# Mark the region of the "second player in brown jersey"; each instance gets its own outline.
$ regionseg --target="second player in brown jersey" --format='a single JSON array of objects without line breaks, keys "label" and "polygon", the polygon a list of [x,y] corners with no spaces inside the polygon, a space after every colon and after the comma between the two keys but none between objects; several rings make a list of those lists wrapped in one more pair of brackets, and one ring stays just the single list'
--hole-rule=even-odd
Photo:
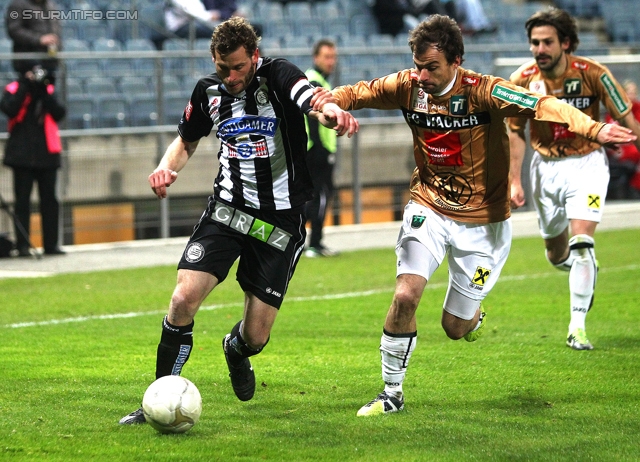
[{"label": "second player in brown jersey", "polygon": [[[512,117],[509,121],[511,158],[511,203],[516,208],[524,205],[525,197],[521,179],[523,158],[525,154],[525,127],[529,122],[531,147],[534,151],[530,172],[533,203],[537,212],[541,235],[544,239],[547,259],[557,268],[569,272],[570,318],[566,344],[576,350],[589,350],[593,347],[586,334],[585,325],[587,313],[591,308],[598,269],[595,253],[594,234],[603,212],[609,179],[608,162],[602,145],[567,125],[545,120],[528,120]],[[573,55],[579,42],[575,20],[566,12],[552,7],[534,14],[525,24],[534,60],[523,65],[511,75],[511,81],[541,95],[552,95],[598,121],[602,103],[611,116],[640,137],[640,129],[631,111],[632,105],[621,86],[606,67],[591,59]],[[635,144],[640,148],[640,140],[636,139]]]}]

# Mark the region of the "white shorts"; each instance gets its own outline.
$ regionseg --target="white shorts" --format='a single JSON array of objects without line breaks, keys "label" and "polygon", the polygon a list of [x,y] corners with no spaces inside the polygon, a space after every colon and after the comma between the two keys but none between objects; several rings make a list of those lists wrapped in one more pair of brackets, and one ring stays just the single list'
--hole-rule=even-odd
[{"label": "white shorts", "polygon": [[602,217],[609,180],[609,169],[607,157],[603,149],[599,149],[583,156],[576,156],[559,159],[546,157],[535,152],[532,159],[530,173],[534,206],[537,212],[540,232],[544,239],[549,239],[559,235],[569,226],[569,220],[576,219],[599,223]]},{"label": "white shorts", "polygon": [[[512,233],[510,219],[501,222],[486,224],[474,224],[455,221],[419,204],[409,202],[404,210],[403,221],[396,246],[397,264],[397,275],[406,274],[422,275],[428,282],[448,252],[449,274],[449,292],[453,290],[474,301],[482,301],[494,286],[505,263],[510,250]],[[447,306],[445,310],[463,319],[471,319],[477,309],[476,305],[468,305],[470,312],[456,312],[455,308]]]}]

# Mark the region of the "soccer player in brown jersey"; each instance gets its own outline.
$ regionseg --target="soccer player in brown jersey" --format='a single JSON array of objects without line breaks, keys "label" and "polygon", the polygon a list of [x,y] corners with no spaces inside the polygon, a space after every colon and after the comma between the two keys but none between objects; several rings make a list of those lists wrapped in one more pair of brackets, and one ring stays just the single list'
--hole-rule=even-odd
[{"label": "soccer player in brown jersey", "polygon": [[384,110],[401,109],[413,136],[416,167],[410,183],[410,200],[406,207],[396,247],[397,273],[395,293],[384,324],[380,347],[382,363],[383,392],[359,410],[357,415],[366,416],[396,412],[404,408],[403,383],[407,367],[417,339],[416,311],[427,282],[448,253],[449,285],[443,304],[441,324],[448,338],[475,341],[483,332],[485,320],[481,302],[494,285],[509,253],[511,238],[509,195],[509,153],[505,117],[520,116],[564,124],[586,138],[600,142],[627,142],[636,138],[624,127],[596,122],[581,112],[550,96],[538,95],[497,77],[479,74],[461,67],[464,51],[461,31],[455,21],[446,16],[432,15],[409,33],[409,41],[415,67],[369,81],[335,88],[331,93],[317,88],[312,102],[317,109],[327,102],[335,102],[343,109],[375,108]]},{"label": "soccer player in brown jersey", "polygon": [[[557,268],[569,272],[570,318],[566,344],[576,350],[590,350],[594,348],[586,336],[585,320],[592,303],[598,268],[594,247],[594,232],[601,219],[609,180],[609,170],[605,152],[601,144],[583,136],[564,124],[540,120],[530,120],[530,141],[534,151],[530,172],[533,202],[538,215],[540,231],[545,243],[547,260]],[[579,42],[575,22],[567,12],[556,8],[550,8],[533,14],[525,24],[534,61],[525,64],[512,74],[510,81],[537,93],[555,96],[598,121],[601,101],[614,119],[640,137],[640,129],[631,111],[632,105],[621,86],[606,67],[590,59],[573,55]],[[511,160],[511,204],[516,208],[524,205],[525,197],[521,181],[521,169],[525,151],[525,137],[526,119],[512,117],[509,121]],[[634,142],[640,148],[640,139]]]}]

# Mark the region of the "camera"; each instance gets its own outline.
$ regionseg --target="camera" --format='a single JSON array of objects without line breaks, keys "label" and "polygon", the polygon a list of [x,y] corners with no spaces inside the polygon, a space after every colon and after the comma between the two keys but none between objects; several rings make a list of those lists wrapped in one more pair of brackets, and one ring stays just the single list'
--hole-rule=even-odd
[{"label": "camera", "polygon": [[47,79],[48,73],[45,69],[40,66],[36,66],[33,68],[34,80],[39,83],[43,83]]}]

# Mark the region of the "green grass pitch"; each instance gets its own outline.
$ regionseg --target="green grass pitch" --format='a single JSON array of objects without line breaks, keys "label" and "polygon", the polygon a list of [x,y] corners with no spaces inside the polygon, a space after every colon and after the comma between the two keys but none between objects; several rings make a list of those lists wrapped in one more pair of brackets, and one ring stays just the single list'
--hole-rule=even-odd
[{"label": "green grass pitch", "polygon": [[149,426],[122,427],[117,422],[123,415],[137,408],[147,385],[152,381],[161,322],[177,277],[173,267],[62,275],[44,279],[0,279],[0,460],[76,461],[345,461],[590,460],[601,461],[638,460],[640,428],[640,229],[597,233],[596,250],[600,265],[595,305],[587,318],[587,332],[596,349],[579,353],[564,346],[568,321],[568,276],[546,263],[541,238],[514,239],[510,257],[496,286],[485,302],[488,313],[486,334],[474,344],[447,339],[439,324],[447,277],[446,267],[440,268],[428,286],[418,310],[418,341],[405,382],[405,411],[392,415],[359,419],[355,411],[382,390],[378,347],[384,318],[392,297],[396,259],[392,249],[350,252],[331,259],[302,259],[265,351],[253,359],[258,387],[253,401],[238,402],[231,389],[220,344],[222,338],[241,316],[242,296],[233,276],[212,293],[195,319],[193,355],[182,373],[198,386],[204,401],[200,423],[184,435],[161,435]]}]

